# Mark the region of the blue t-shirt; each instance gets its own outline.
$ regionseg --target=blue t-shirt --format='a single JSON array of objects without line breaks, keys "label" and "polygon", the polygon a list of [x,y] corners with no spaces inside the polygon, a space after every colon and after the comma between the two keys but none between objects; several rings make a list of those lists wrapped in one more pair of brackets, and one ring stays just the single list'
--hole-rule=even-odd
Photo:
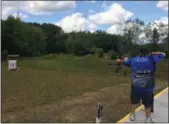
[{"label": "blue t-shirt", "polygon": [[130,66],[131,70],[131,83],[132,87],[136,90],[134,91],[153,91],[154,89],[154,79],[156,68],[155,64],[159,62],[164,59],[165,55],[164,54],[161,54],[157,55],[143,56],[139,56],[133,57],[129,59],[125,59],[124,64],[124,65],[129,66]]}]

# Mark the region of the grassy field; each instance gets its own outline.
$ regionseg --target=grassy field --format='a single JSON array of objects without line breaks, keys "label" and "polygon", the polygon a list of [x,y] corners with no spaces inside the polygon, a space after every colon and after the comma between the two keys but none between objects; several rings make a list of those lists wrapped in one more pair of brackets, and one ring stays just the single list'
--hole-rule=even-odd
[{"label": "grassy field", "polygon": [[[116,122],[122,117],[130,111],[129,107],[130,81],[129,76],[124,77],[122,72],[126,71],[129,72],[129,68],[125,68],[118,74],[116,74],[115,71],[116,66],[109,63],[113,63],[112,61],[98,58],[93,56],[79,57],[68,55],[51,55],[38,58],[19,60],[19,70],[15,71],[8,71],[6,62],[2,63],[2,122],[94,122],[96,113],[96,106],[99,101],[104,106],[103,117],[103,122]],[[159,64],[157,68],[156,81],[156,92],[164,88],[168,85],[168,64],[167,60]]]}]

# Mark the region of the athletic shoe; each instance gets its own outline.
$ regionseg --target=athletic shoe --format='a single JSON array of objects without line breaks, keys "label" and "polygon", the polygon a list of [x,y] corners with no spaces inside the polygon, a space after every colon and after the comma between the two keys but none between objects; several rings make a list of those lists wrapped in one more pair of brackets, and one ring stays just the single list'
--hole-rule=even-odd
[{"label": "athletic shoe", "polygon": [[146,118],[145,123],[154,123],[152,119],[153,118]]},{"label": "athletic shoe", "polygon": [[[152,109],[151,107],[151,113],[155,112],[154,111],[153,107]],[[144,106],[141,110],[145,110]]]},{"label": "athletic shoe", "polygon": [[131,113],[130,116],[130,121],[135,121],[136,116],[135,113]]}]

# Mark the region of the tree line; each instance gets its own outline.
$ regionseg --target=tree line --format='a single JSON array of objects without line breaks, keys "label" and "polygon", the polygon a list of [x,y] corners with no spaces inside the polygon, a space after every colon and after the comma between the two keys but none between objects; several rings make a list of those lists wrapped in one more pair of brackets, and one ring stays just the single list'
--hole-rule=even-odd
[{"label": "tree line", "polygon": [[[1,49],[2,57],[8,54],[18,54],[23,57],[31,57],[40,56],[46,54],[50,54],[57,53],[55,54],[64,53],[68,53],[80,56],[83,56],[89,54],[98,54],[99,57],[102,57],[104,53],[115,53],[119,54],[128,53],[133,54],[131,53],[136,53],[138,47],[147,46],[150,50],[155,51],[159,50],[168,51],[168,47],[165,46],[168,44],[168,35],[164,37],[161,43],[158,43],[162,36],[156,28],[152,30],[147,26],[145,26],[144,22],[138,19],[133,20],[129,20],[124,23],[125,27],[122,28],[123,35],[108,34],[104,31],[99,30],[92,33],[88,31],[65,33],[62,28],[53,24],[46,23],[40,24],[41,23],[24,22],[19,19],[14,17],[10,15],[6,20],[1,20],[1,34],[2,40]],[[149,39],[150,42],[147,44],[138,43],[142,42],[139,37],[142,32],[146,33],[146,39]],[[141,28],[141,26],[147,27],[143,31]],[[132,26],[127,27],[130,23]],[[165,27],[162,24],[161,27]]]}]

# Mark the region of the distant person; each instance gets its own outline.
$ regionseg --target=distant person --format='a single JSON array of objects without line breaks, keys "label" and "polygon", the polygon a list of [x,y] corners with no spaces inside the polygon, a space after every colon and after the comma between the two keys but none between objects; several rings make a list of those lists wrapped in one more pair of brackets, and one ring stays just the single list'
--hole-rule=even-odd
[{"label": "distant person", "polygon": [[[122,63],[121,62],[117,62],[117,67],[115,71],[117,74],[122,68]],[[117,57],[117,59],[122,59],[122,55],[119,54]]]},{"label": "distant person", "polygon": [[124,58],[124,60],[121,59],[117,59],[117,62],[121,62],[125,65],[130,67],[131,69],[131,89],[132,87],[131,97],[132,111],[130,115],[130,120],[133,121],[134,121],[136,116],[135,113],[135,109],[140,102],[141,99],[145,109],[145,113],[146,117],[145,122],[153,122],[151,115],[152,102],[154,94],[155,72],[156,71],[155,64],[159,62],[165,58],[165,53],[159,52],[152,52],[151,55],[150,55],[148,50],[143,48],[139,50],[139,55],[129,58]]}]

